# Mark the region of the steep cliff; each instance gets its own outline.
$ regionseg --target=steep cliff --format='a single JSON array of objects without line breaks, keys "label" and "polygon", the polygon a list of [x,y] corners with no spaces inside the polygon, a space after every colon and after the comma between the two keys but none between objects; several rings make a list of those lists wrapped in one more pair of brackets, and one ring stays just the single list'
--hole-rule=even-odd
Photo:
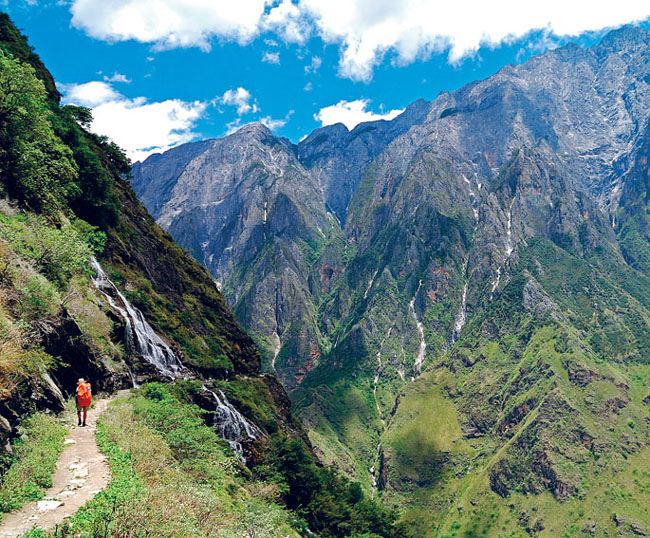
[{"label": "steep cliff", "polygon": [[[170,152],[134,166],[136,193],[160,178],[172,194],[162,202],[145,199],[157,220],[216,275],[238,315],[264,349],[267,361],[287,386],[311,438],[323,458],[409,510],[408,517],[422,535],[452,534],[459,529],[496,536],[530,534],[557,536],[573,526],[621,536],[629,526],[612,516],[620,511],[647,527],[645,482],[629,478],[646,472],[650,427],[647,353],[650,313],[646,228],[647,136],[650,111],[650,32],[631,26],[612,32],[588,50],[569,44],[428,102],[417,101],[391,122],[367,122],[349,132],[341,124],[319,129],[295,147],[253,125],[205,147],[185,165]],[[208,208],[204,201],[206,176],[221,198]],[[268,228],[274,207],[282,207],[283,227]],[[293,177],[300,178],[286,194],[274,187]],[[286,284],[273,286],[284,278],[298,284],[300,292]],[[265,199],[250,184],[267,185]],[[301,255],[296,254],[296,237],[305,242]],[[233,169],[242,174],[223,179],[224,171]],[[619,504],[611,489],[630,500]],[[238,153],[251,144],[258,153]],[[255,304],[242,299],[244,286]],[[234,162],[216,158],[221,155],[235,155]],[[237,185],[250,185],[243,196]],[[200,219],[186,220],[199,211]]]}]

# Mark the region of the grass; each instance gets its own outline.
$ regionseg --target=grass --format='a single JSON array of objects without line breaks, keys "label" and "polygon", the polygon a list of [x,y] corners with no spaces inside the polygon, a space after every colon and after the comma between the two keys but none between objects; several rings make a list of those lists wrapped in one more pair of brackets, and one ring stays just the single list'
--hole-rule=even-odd
[{"label": "grass", "polygon": [[57,418],[42,413],[38,413],[26,418],[21,427],[23,433],[15,442],[13,446],[13,455],[9,467],[0,482],[0,512],[7,512],[18,509],[28,502],[37,500],[43,497],[45,488],[52,486],[52,476],[59,456],[63,448],[66,429]]},{"label": "grass", "polygon": [[251,480],[232,452],[210,427],[203,424],[200,408],[177,401],[166,386],[152,385],[128,399],[120,398],[111,404],[98,423],[97,441],[102,452],[107,455],[113,478],[107,487],[76,513],[59,536],[99,537],[146,536],[183,538],[209,536],[231,537],[240,536],[297,536],[291,525],[293,517],[276,503],[279,490],[272,484]]}]

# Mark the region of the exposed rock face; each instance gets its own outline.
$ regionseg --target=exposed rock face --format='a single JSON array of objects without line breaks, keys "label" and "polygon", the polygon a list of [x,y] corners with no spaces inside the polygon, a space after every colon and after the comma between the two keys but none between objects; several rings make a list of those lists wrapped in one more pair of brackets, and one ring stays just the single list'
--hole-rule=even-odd
[{"label": "exposed rock face", "polygon": [[[397,398],[423,389],[408,380],[431,368],[441,378],[454,373],[445,396],[458,412],[458,432],[491,455],[479,465],[497,494],[551,492],[558,501],[581,495],[585,487],[575,469],[594,458],[611,458],[621,446],[634,453],[650,439],[647,410],[631,398],[623,382],[628,364],[642,362],[650,350],[650,226],[648,218],[650,139],[650,32],[635,27],[614,31],[589,50],[569,44],[428,102],[418,100],[392,121],[361,124],[350,132],[340,124],[317,130],[296,146],[275,137],[262,126],[248,126],[232,136],[153,157],[134,167],[134,186],[158,221],[217,278],[243,324],[265,348],[268,369],[276,369],[317,441],[326,438],[329,458],[350,473],[398,497],[415,484],[435,483],[451,460],[434,445],[429,452],[405,441],[407,427],[421,411],[394,405]],[[538,533],[549,521],[534,518],[526,528]],[[618,435],[628,413],[634,425]],[[380,452],[382,463],[380,474],[372,463]],[[597,385],[608,397],[589,392]]]}]

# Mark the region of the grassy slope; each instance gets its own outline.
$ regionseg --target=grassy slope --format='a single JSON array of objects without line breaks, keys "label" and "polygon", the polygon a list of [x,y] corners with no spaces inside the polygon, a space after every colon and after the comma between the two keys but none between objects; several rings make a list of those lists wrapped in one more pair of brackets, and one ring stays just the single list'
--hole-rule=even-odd
[{"label": "grassy slope", "polygon": [[[647,446],[650,441],[650,411],[647,400],[650,375],[640,323],[647,323],[647,310],[620,288],[618,275],[606,275],[582,259],[559,260],[567,254],[545,242],[532,246],[522,259],[540,262],[539,279],[568,316],[533,318],[520,307],[522,279],[515,277],[485,314],[473,320],[460,344],[437,360],[435,368],[405,390],[395,416],[383,438],[389,477],[384,499],[404,507],[406,516],[420,536],[578,536],[593,527],[596,536],[624,536],[634,525],[644,530],[650,528],[650,463]],[[616,342],[612,349],[601,342]],[[641,286],[646,278],[637,274]]]},{"label": "grassy slope", "polygon": [[298,536],[290,525],[294,516],[278,506],[280,497],[277,485],[252,480],[213,429],[204,425],[198,407],[181,405],[164,387],[151,386],[129,399],[119,399],[111,405],[99,424],[98,437],[101,448],[109,458],[113,479],[106,489],[75,515],[69,525],[70,532],[85,534],[100,527],[108,529],[108,535],[115,536],[134,529],[159,536],[181,537],[210,536],[238,536],[252,532],[257,536]]}]

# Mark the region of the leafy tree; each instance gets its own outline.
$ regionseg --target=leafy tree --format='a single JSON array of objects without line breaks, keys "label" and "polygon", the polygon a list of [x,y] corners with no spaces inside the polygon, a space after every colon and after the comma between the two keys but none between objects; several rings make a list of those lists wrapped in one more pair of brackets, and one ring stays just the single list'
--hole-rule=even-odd
[{"label": "leafy tree", "polygon": [[70,151],[55,134],[50,120],[52,115],[43,83],[37,79],[33,68],[0,50],[0,177],[9,194],[36,210],[53,215],[65,208],[67,198],[77,192],[77,169]]},{"label": "leafy tree", "polygon": [[56,134],[71,149],[74,160],[78,168],[77,188],[69,200],[70,207],[78,217],[105,229],[117,222],[117,212],[118,200],[112,189],[113,179],[107,166],[102,161],[101,154],[109,163],[116,159],[112,153],[122,153],[115,145],[111,145],[101,137],[86,133],[80,126],[88,126],[92,121],[92,116],[89,110],[82,107],[65,106],[57,110],[53,122]]}]

